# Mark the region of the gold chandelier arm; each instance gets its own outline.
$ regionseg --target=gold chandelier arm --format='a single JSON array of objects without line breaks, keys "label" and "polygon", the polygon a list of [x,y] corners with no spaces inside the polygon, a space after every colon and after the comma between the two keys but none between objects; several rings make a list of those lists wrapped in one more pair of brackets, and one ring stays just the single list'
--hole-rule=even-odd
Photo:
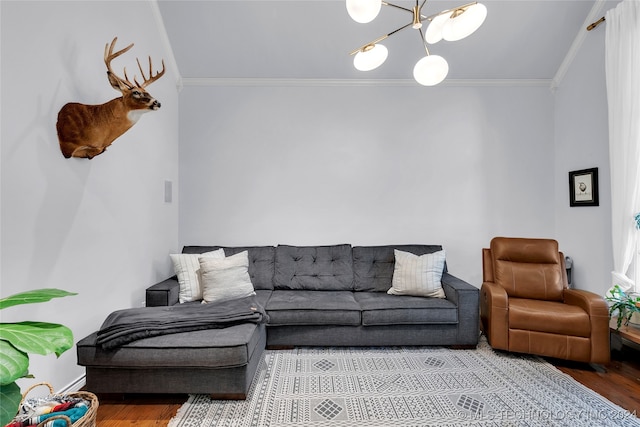
[{"label": "gold chandelier arm", "polygon": [[404,8],[406,7],[401,6],[391,3],[385,1],[381,1],[383,5],[393,7],[399,9],[404,10],[408,12],[413,13],[412,9]]},{"label": "gold chandelier arm", "polygon": [[422,43],[424,48],[426,52],[426,55],[429,56],[430,54],[422,28],[419,28],[419,31]]},{"label": "gold chandelier arm", "polygon": [[365,44],[349,53],[350,55],[354,55],[360,51],[364,50],[367,46],[372,46],[381,41],[384,40],[394,34],[412,25],[412,23],[410,23],[393,31],[374,40],[370,42]]},{"label": "gold chandelier arm", "polygon": [[465,9],[478,3],[479,2],[475,1],[470,3],[466,4],[446,10],[440,12],[426,17],[422,16],[422,18],[431,21],[435,18],[441,15],[455,12],[456,10]]},{"label": "gold chandelier arm", "polygon": [[358,48],[350,52],[349,55],[354,55],[359,52],[365,50],[368,46],[372,46],[381,41],[389,37],[389,35],[384,35],[370,42],[365,44]]}]

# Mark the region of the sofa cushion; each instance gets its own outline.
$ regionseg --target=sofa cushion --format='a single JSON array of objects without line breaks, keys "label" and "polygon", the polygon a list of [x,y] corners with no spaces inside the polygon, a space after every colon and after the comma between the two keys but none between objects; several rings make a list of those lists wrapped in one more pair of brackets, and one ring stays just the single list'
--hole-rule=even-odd
[{"label": "sofa cushion", "polygon": [[275,247],[271,246],[228,247],[214,246],[185,246],[182,253],[192,253],[196,254],[211,251],[222,248],[226,256],[234,255],[243,251],[248,251],[249,265],[248,269],[250,278],[255,290],[272,290],[273,286]]},{"label": "sofa cushion", "polygon": [[414,324],[458,324],[458,311],[455,304],[445,299],[435,298],[427,298],[411,296],[397,296],[379,292],[354,292],[354,297],[362,309],[362,324],[366,326],[381,325]]},{"label": "sofa cushion", "polygon": [[[357,246],[353,248],[354,291],[371,291],[386,292],[391,288],[395,262],[394,249],[411,253],[415,255],[422,255],[435,252],[442,250],[442,246],[438,245],[388,245],[384,246]],[[446,262],[444,269],[446,272]]]},{"label": "sofa cushion", "polygon": [[331,246],[310,246],[304,247],[280,245],[276,248],[275,263],[275,289],[302,290],[312,290],[321,291],[325,290],[348,291],[353,290],[353,270],[351,246],[347,244]]},{"label": "sofa cushion", "polygon": [[513,298],[509,298],[508,318],[509,320],[509,329],[513,330],[517,329],[563,335],[574,336],[578,336],[588,338],[591,336],[591,325],[589,314],[579,307],[555,301],[546,301],[531,299]]},{"label": "sofa cushion", "polygon": [[273,291],[269,290],[255,290],[256,296],[257,297],[255,297],[259,304],[266,308],[267,303]]},{"label": "sofa cushion", "polygon": [[246,365],[260,341],[261,334],[266,333],[264,324],[243,323],[226,328],[195,331],[159,336],[138,340],[113,350],[106,351],[96,344],[96,332],[80,341],[77,345],[78,364],[85,366],[130,367],[150,368],[155,367],[171,367],[180,368],[184,367],[213,368],[240,366]]},{"label": "sofa cushion", "polygon": [[265,307],[269,318],[269,326],[290,325],[361,325],[360,306],[356,301],[352,291],[332,291],[328,292],[322,291],[294,290],[274,290]]}]

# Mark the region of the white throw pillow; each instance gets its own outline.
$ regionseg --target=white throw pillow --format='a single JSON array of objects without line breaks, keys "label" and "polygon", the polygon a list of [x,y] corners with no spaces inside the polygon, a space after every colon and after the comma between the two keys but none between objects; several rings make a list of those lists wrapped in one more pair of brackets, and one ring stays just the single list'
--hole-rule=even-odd
[{"label": "white throw pillow", "polygon": [[247,250],[222,259],[216,259],[202,256],[199,260],[200,264],[200,276],[202,281],[203,299],[203,303],[216,302],[240,298],[255,295],[254,288],[251,282],[248,270],[249,263]]},{"label": "white throw pillow", "polygon": [[174,270],[179,282],[179,302],[181,303],[202,300],[202,291],[198,276],[198,271],[200,268],[199,257],[209,257],[221,259],[225,257],[224,250],[221,248],[217,250],[200,254],[169,254],[174,266]]},{"label": "white throw pillow", "polygon": [[392,286],[387,293],[394,295],[406,295],[441,298],[445,297],[441,282],[445,261],[445,250],[419,256],[406,252],[394,250],[395,260],[394,274],[392,280]]}]

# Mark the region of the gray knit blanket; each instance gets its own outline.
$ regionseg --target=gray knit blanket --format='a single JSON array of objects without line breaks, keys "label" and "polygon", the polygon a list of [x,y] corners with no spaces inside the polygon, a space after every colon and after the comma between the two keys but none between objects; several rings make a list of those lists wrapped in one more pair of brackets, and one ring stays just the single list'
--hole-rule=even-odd
[{"label": "gray knit blanket", "polygon": [[109,315],[97,333],[97,344],[104,349],[112,349],[140,339],[162,335],[199,330],[223,328],[247,322],[259,324],[267,322],[268,317],[264,309],[253,296],[243,298],[207,304],[180,304],[173,306],[150,307],[134,308],[115,311]]}]

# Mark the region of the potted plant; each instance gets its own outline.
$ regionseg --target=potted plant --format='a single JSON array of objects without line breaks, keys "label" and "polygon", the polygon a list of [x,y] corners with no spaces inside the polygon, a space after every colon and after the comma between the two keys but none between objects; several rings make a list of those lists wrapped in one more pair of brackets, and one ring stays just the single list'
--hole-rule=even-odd
[{"label": "potted plant", "polygon": [[617,330],[623,325],[627,326],[630,320],[634,315],[638,317],[640,310],[640,296],[625,292],[617,283],[609,292],[609,294],[604,298],[611,303],[609,310],[609,315],[612,316],[617,313]]},{"label": "potted plant", "polygon": [[[2,404],[0,410],[0,426],[4,426],[14,418],[18,411],[22,397],[19,386],[14,382],[20,378],[34,378],[29,373],[29,353],[45,355],[55,353],[57,357],[74,345],[72,330],[62,325],[43,322],[25,321],[14,323],[0,323],[0,400]],[[53,299],[77,294],[57,289],[38,289],[12,295],[8,297],[0,299],[0,310],[17,305],[45,302]]]}]

